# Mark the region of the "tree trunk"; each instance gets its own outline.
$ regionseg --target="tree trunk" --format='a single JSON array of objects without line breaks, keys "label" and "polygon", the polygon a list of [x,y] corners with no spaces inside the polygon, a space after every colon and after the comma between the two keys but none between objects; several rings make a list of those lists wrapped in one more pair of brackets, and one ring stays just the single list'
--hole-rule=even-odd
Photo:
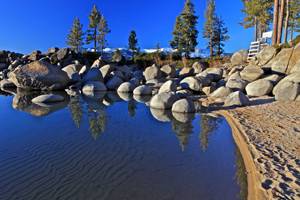
[{"label": "tree trunk", "polygon": [[290,11],[289,0],[286,0],[286,14],[285,21],[284,36],[284,43],[287,43],[288,31],[289,23]]},{"label": "tree trunk", "polygon": [[273,20],[273,32],[272,45],[273,45],[277,44],[278,28],[278,12],[279,4],[279,0],[274,0],[274,5]]},{"label": "tree trunk", "polygon": [[97,28],[95,28],[94,31],[94,39],[93,37],[94,41],[94,52],[97,52]]},{"label": "tree trunk", "polygon": [[256,17],[255,17],[254,21],[255,19],[255,27],[254,25],[255,33],[255,40],[253,41],[257,41],[258,39],[258,25]]},{"label": "tree trunk", "polygon": [[284,19],[285,5],[285,1],[287,0],[281,0],[280,7],[279,20],[278,25],[278,29],[277,44],[281,44],[282,40],[283,23]]}]

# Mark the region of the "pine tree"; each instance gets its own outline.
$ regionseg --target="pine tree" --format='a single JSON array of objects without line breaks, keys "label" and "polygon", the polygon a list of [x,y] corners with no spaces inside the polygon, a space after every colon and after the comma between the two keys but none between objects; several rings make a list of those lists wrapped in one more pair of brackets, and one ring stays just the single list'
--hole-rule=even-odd
[{"label": "pine tree", "polygon": [[93,42],[94,47],[94,51],[96,51],[98,46],[97,41],[98,41],[97,36],[98,38],[98,28],[101,17],[101,15],[99,11],[96,6],[97,5],[94,5],[92,10],[89,16],[89,27],[86,42],[87,44],[91,44]]},{"label": "pine tree", "polygon": [[214,22],[213,25],[213,40],[212,38],[213,44],[213,48],[216,56],[221,56],[224,52],[223,47],[225,46],[224,43],[226,41],[229,39],[228,31],[227,27],[226,27],[224,22],[221,17],[215,16]]},{"label": "pine tree", "polygon": [[290,37],[292,41],[294,38],[294,32],[300,32],[300,1],[298,0],[290,0],[290,12],[289,27]]},{"label": "pine tree", "polygon": [[75,18],[75,19],[72,26],[71,30],[67,37],[67,43],[70,47],[78,52],[80,51],[83,45],[83,38],[84,34],[82,29],[83,27],[83,26],[80,22],[79,18]]},{"label": "pine tree", "polygon": [[242,0],[244,4],[244,7],[242,11],[245,15],[243,22],[241,23],[245,28],[249,28],[254,27],[255,29],[255,40],[257,40],[261,37],[263,32],[267,31],[271,22],[272,18],[272,10],[273,0]]},{"label": "pine tree", "polygon": [[109,28],[106,20],[104,16],[102,15],[100,18],[99,24],[98,26],[98,30],[99,34],[97,36],[97,41],[99,44],[100,51],[103,52],[103,49],[106,47],[107,43],[106,36],[109,32],[110,34],[110,30]]},{"label": "pine tree", "polygon": [[188,57],[190,53],[194,51],[196,46],[198,45],[197,40],[198,32],[196,28],[197,22],[198,17],[195,15],[195,11],[194,4],[190,1],[192,0],[186,0],[183,11],[182,12],[176,19],[176,21],[173,33],[173,38],[170,44],[172,48],[177,49],[180,53],[184,53],[184,55]]},{"label": "pine tree", "polygon": [[137,46],[138,42],[136,33],[133,29],[130,33],[128,41],[129,50],[133,51],[131,52],[135,52],[139,49],[138,48]]},{"label": "pine tree", "polygon": [[208,0],[207,3],[208,3],[207,6],[205,15],[206,19],[203,36],[205,38],[208,40],[208,48],[210,52],[210,57],[212,58],[214,55],[214,44],[213,40],[214,30],[214,23],[216,16],[215,10],[216,8],[215,4],[215,0]]}]

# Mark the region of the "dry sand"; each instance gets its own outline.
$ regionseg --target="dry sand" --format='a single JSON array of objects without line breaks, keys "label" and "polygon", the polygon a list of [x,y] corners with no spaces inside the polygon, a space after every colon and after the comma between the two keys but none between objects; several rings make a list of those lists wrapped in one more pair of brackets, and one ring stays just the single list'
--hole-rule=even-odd
[{"label": "dry sand", "polygon": [[234,138],[242,153],[248,175],[248,199],[300,199],[300,102],[272,102],[259,105],[220,111],[218,113],[226,117],[232,128]]}]

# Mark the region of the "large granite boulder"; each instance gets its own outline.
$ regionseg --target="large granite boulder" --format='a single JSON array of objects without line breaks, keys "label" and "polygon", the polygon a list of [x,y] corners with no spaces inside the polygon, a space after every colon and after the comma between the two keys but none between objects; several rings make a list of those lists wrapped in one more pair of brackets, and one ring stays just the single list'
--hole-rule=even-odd
[{"label": "large granite boulder", "polygon": [[295,47],[292,54],[291,58],[290,58],[288,67],[287,72],[289,74],[291,73],[300,72],[300,43],[298,43]]},{"label": "large granite boulder", "polygon": [[152,95],[152,91],[151,87],[150,87],[146,85],[142,85],[138,87],[133,90],[133,94],[137,96],[146,95]]},{"label": "large granite boulder", "polygon": [[289,101],[300,100],[299,96],[300,94],[300,72],[298,73],[294,73],[288,76],[283,79],[275,86],[273,90],[273,94],[275,95],[275,99],[281,101]]},{"label": "large granite boulder", "polygon": [[152,108],[166,110],[171,109],[173,104],[180,98],[175,94],[173,93],[161,93],[152,97],[151,101],[150,102],[150,107]]},{"label": "large granite boulder", "polygon": [[195,106],[193,102],[194,101],[192,101],[188,99],[182,99],[177,101],[173,104],[172,108],[172,112],[185,113],[194,113],[196,109],[195,110]]},{"label": "large granite boulder", "polygon": [[225,100],[224,105],[228,107],[235,106],[246,106],[250,104],[249,98],[243,93],[239,91],[238,91],[231,93]]},{"label": "large granite boulder", "polygon": [[77,82],[81,81],[81,78],[78,72],[77,67],[75,64],[70,64],[72,65],[69,65],[63,68],[63,69],[61,70],[66,72],[68,76],[72,83],[73,82]]},{"label": "large granite boulder", "polygon": [[264,73],[264,72],[260,67],[253,65],[249,65],[245,67],[240,73],[242,79],[248,81],[248,82],[252,82],[260,78]]},{"label": "large granite boulder", "polygon": [[224,87],[221,87],[217,89],[211,94],[210,93],[210,97],[217,98],[222,98],[226,97],[233,92],[232,91],[230,88],[229,88],[222,86]]},{"label": "large granite boulder", "polygon": [[95,81],[103,82],[104,81],[103,78],[101,71],[100,72],[99,68],[92,68],[86,72],[83,76],[83,80],[84,82]]},{"label": "large granite boulder", "polygon": [[30,63],[21,67],[18,67],[8,75],[10,79],[17,87],[32,90],[61,90],[66,88],[69,84],[70,80],[66,72],[63,71],[58,67],[42,61],[37,61]]},{"label": "large granite boulder", "polygon": [[202,72],[208,68],[208,64],[203,62],[195,62],[192,66],[192,67],[194,71],[194,73],[196,73],[197,74]]},{"label": "large granite boulder", "polygon": [[114,71],[114,66],[109,64],[107,65],[105,65],[100,68],[100,71],[104,80],[107,81],[109,79],[109,75]]},{"label": "large granite boulder", "polygon": [[144,72],[144,76],[146,80],[147,81],[155,79],[160,79],[162,75],[162,73],[160,69],[155,65],[153,65],[151,66],[146,68]]},{"label": "large granite boulder", "polygon": [[209,68],[205,70],[197,75],[197,77],[201,77],[209,79],[209,80],[217,82],[218,81],[221,79],[222,79],[223,73],[223,69],[219,68]]},{"label": "large granite boulder", "polygon": [[239,72],[238,72],[234,73],[234,74],[230,76],[226,84],[226,87],[232,89],[232,90],[236,90],[243,91],[248,83],[248,82],[242,79]]},{"label": "large granite boulder", "polygon": [[259,66],[263,66],[267,64],[276,54],[277,52],[276,48],[275,48],[272,46],[267,46],[259,53],[258,54],[256,57],[257,57],[257,61]]},{"label": "large granite boulder", "polygon": [[287,49],[282,49],[276,56],[275,58],[271,60],[271,67],[272,71],[278,73],[283,74],[287,74],[288,72],[288,68],[289,62],[293,52],[293,48],[285,48]]},{"label": "large granite boulder", "polygon": [[196,92],[200,92],[202,89],[202,84],[200,80],[194,77],[188,77],[184,78],[180,83],[180,86],[184,89],[188,89],[192,90]]},{"label": "large granite boulder", "polygon": [[231,64],[234,66],[241,65],[247,62],[248,52],[247,50],[241,50],[237,52],[232,55],[231,60]]},{"label": "large granite boulder", "polygon": [[123,80],[118,76],[113,76],[106,84],[107,88],[110,90],[117,90],[119,86],[123,83]]},{"label": "large granite boulder", "polygon": [[172,92],[176,91],[177,85],[175,81],[171,80],[167,81],[160,87],[158,94],[159,93]]},{"label": "large granite boulder", "polygon": [[135,85],[133,83],[129,82],[125,82],[123,83],[118,87],[117,92],[120,93],[129,93],[133,92],[134,88],[135,90]]},{"label": "large granite boulder", "polygon": [[175,67],[174,67],[171,65],[164,65],[164,66],[160,68],[160,69],[165,76],[170,77],[172,78],[176,76],[176,71]]},{"label": "large granite boulder", "polygon": [[264,79],[260,79],[248,84],[246,87],[246,89],[247,95],[255,97],[258,97],[270,94],[271,93],[273,88],[273,84],[269,81]]}]

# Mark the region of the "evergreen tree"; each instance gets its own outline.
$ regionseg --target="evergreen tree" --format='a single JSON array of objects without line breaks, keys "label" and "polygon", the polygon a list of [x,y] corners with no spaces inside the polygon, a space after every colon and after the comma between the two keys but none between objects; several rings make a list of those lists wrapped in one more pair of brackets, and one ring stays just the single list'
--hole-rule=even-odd
[{"label": "evergreen tree", "polygon": [[221,17],[216,16],[214,21],[213,30],[213,40],[212,38],[213,44],[213,48],[216,56],[221,56],[224,52],[223,47],[225,46],[224,43],[226,41],[229,39],[228,31],[227,27],[226,27],[224,22]]},{"label": "evergreen tree", "polygon": [[262,35],[262,33],[268,30],[272,19],[272,10],[273,0],[242,0],[244,4],[244,8],[242,11],[245,15],[243,22],[241,23],[245,28],[249,28],[254,27],[255,29],[255,40],[258,40]]},{"label": "evergreen tree", "polygon": [[292,41],[294,38],[294,32],[300,32],[300,1],[298,0],[290,0],[290,10],[289,27],[290,37]]},{"label": "evergreen tree", "polygon": [[82,29],[83,27],[83,26],[80,22],[79,18],[75,18],[75,19],[72,26],[71,30],[67,37],[67,43],[70,47],[71,48],[79,52],[81,49],[83,45],[83,38],[84,34]]},{"label": "evergreen tree", "polygon": [[97,44],[98,42],[98,27],[100,22],[101,16],[100,12],[99,11],[96,6],[97,5],[94,5],[91,12],[89,16],[89,27],[86,42],[87,44],[91,44],[93,42],[94,47],[94,51],[96,51],[98,46]]},{"label": "evergreen tree", "polygon": [[97,40],[99,44],[100,51],[103,52],[103,49],[106,47],[107,43],[106,36],[109,32],[110,34],[110,30],[109,28],[106,20],[104,16],[103,15],[100,17],[100,21],[98,27],[98,31],[99,33],[97,37]]},{"label": "evergreen tree", "polygon": [[129,50],[133,51],[131,52],[135,52],[139,49],[138,48],[137,46],[138,42],[136,33],[133,29],[130,33],[128,41]]},{"label": "evergreen tree", "polygon": [[182,12],[176,19],[176,21],[173,33],[173,38],[171,42],[170,43],[171,47],[175,49],[176,48],[180,53],[184,53],[184,55],[188,57],[190,53],[194,51],[196,46],[198,45],[197,40],[198,32],[196,28],[197,22],[198,17],[195,15],[195,11],[194,4],[190,1],[192,0],[186,0],[185,3],[184,8]]},{"label": "evergreen tree", "polygon": [[203,36],[205,38],[208,40],[208,48],[210,52],[210,57],[212,58],[214,55],[214,40],[213,42],[214,36],[214,28],[216,15],[215,11],[216,7],[215,4],[215,0],[208,0],[207,3],[208,3],[207,6],[205,15],[206,19]]}]

